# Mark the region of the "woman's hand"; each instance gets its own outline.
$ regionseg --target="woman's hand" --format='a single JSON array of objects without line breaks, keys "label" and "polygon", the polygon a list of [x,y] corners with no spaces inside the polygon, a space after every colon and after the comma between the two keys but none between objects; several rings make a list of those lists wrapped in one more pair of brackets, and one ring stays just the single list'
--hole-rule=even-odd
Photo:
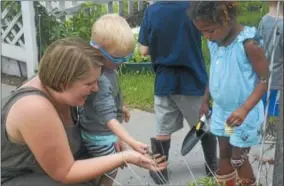
[{"label": "woman's hand", "polygon": [[154,155],[153,159],[150,155],[144,155],[132,150],[130,150],[122,152],[122,157],[124,162],[133,164],[141,167],[147,169],[155,171],[160,171],[166,168],[168,163],[166,161],[165,163],[166,158],[167,157],[163,156],[158,155],[160,154]]},{"label": "woman's hand", "polygon": [[227,120],[228,121],[226,121],[229,126],[240,126],[242,124],[246,117],[248,113],[248,110],[243,106],[239,108],[233,112],[231,114]]}]

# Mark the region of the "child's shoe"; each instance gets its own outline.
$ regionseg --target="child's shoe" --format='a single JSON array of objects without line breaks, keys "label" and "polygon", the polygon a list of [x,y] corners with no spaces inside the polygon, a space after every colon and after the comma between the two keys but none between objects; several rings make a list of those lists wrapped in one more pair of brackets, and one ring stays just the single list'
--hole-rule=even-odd
[{"label": "child's shoe", "polygon": [[237,186],[236,183],[236,179],[237,175],[236,171],[233,171],[233,172],[226,175],[218,175],[218,173],[217,171],[216,178],[218,182],[221,186]]},{"label": "child's shoe", "polygon": [[256,180],[245,179],[243,178],[238,177],[236,180],[236,186],[257,186]]}]

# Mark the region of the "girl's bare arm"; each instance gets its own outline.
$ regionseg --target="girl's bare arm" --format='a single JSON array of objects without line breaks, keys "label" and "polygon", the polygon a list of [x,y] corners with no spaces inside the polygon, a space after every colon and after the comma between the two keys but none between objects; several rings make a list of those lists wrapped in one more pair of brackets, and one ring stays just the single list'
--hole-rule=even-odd
[{"label": "girl's bare arm", "polygon": [[268,81],[268,64],[269,64],[264,52],[263,48],[261,48],[257,42],[253,40],[250,40],[245,43],[245,50],[248,57],[251,63],[253,68],[257,74],[259,78],[259,81],[256,87],[252,93],[243,105],[244,108],[249,111],[259,102],[266,92],[267,91]]}]

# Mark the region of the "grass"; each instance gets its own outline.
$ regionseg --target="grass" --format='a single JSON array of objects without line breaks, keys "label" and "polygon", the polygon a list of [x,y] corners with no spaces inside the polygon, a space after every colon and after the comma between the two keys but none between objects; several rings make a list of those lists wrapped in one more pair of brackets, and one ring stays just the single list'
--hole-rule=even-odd
[{"label": "grass", "polygon": [[154,90],[154,74],[149,72],[147,74],[146,72],[142,73],[137,72],[135,73],[120,74],[120,84],[125,104],[132,108],[136,108],[148,111],[152,111],[153,110]]}]

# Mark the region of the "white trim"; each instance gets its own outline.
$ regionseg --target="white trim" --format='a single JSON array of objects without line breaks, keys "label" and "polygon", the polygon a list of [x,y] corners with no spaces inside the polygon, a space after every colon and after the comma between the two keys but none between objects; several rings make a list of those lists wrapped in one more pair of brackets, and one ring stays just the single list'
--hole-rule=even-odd
[{"label": "white trim", "polygon": [[3,41],[1,46],[2,48],[2,54],[0,55],[10,58],[24,62],[26,62],[27,58],[27,53],[26,53],[24,48],[17,46],[9,44],[3,43]]},{"label": "white trim", "polygon": [[33,1],[21,1],[22,16],[23,22],[24,35],[25,45],[25,51],[27,67],[27,74],[28,78],[32,77],[35,73],[36,68],[37,70],[38,64],[37,48],[36,35],[35,16],[34,6],[33,5]]}]

